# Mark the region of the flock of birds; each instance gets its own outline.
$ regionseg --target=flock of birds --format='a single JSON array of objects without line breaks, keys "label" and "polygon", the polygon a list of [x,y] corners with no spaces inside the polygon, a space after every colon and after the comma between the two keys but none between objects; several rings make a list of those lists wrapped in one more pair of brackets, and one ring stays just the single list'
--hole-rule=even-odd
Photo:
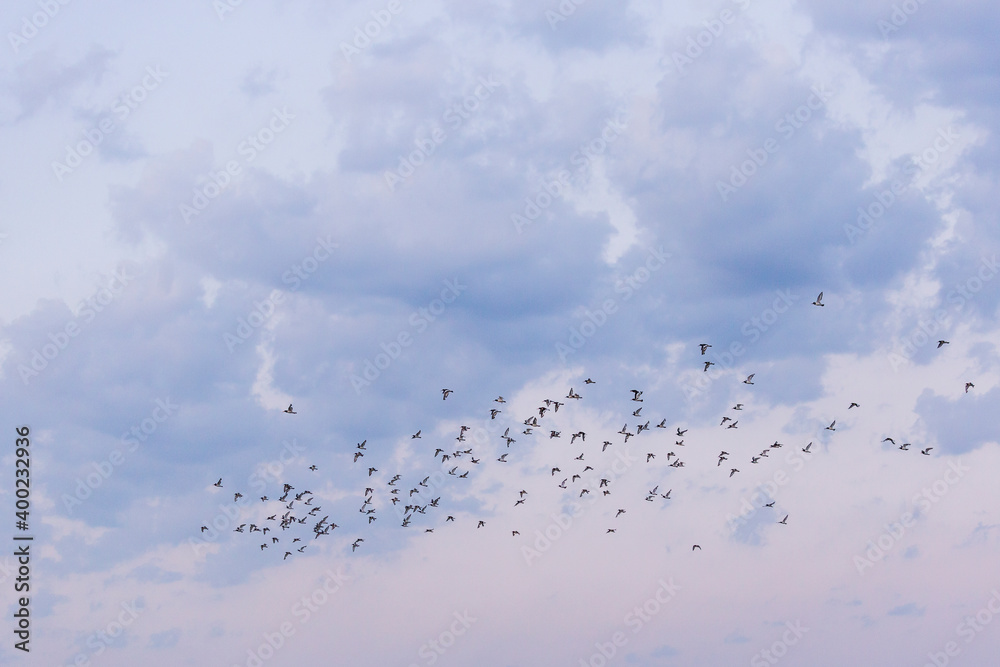
[{"label": "flock of birds", "polygon": [[[260,551],[282,544],[283,561],[309,547],[296,527],[315,521],[311,530],[314,539],[330,534],[339,525],[330,521],[329,514],[317,519],[322,509],[311,490],[298,490],[291,484],[282,481],[282,494],[273,500],[266,495],[259,497],[263,507],[259,524],[249,522],[238,525],[233,532],[249,535],[260,532]],[[442,496],[431,497],[437,490],[430,474],[402,485],[403,475],[397,471],[388,481],[371,479],[379,470],[376,466],[358,465],[368,452],[366,439],[357,444],[352,454],[353,464],[363,473],[367,468],[366,483],[359,510],[369,526],[381,517],[376,509],[386,500],[399,512],[403,528],[412,526],[414,519],[431,511],[442,512]],[[587,433],[582,430],[569,434],[570,446],[580,441],[583,452],[567,461],[554,461],[547,466],[553,485],[577,499],[592,494],[611,497],[614,475],[600,478],[590,463],[614,445],[613,440],[602,439],[598,453],[596,443],[589,446],[593,451],[587,452]],[[641,414],[645,408],[642,390],[632,389],[630,400],[634,407],[630,414],[638,420],[631,430],[627,421],[616,434],[624,444],[654,429],[672,431],[673,446],[665,453],[651,450],[645,454],[645,464],[652,464],[659,456],[666,467],[678,469],[686,466],[678,451],[684,451],[687,428],[668,424],[664,416],[655,425]],[[551,440],[564,437],[562,432],[544,424],[547,414],[554,415],[569,402],[583,399],[571,386],[563,400],[547,398],[515,428],[520,430],[512,435],[510,425],[499,435],[507,450],[518,440],[513,435]],[[477,454],[466,437],[471,427],[461,424],[453,446],[434,446],[432,458],[449,477],[466,480],[472,470],[483,464],[484,454]],[[719,427],[737,430],[744,403],[736,403],[731,409],[734,415],[723,415]],[[673,490],[661,491],[658,484],[643,495],[646,502],[670,501]],[[775,450],[786,446],[776,440],[748,459],[751,465],[759,464]],[[498,395],[489,411],[490,421],[494,420],[505,410],[506,400]],[[525,505],[530,493],[522,488],[513,499],[513,509]],[[912,443],[897,443],[893,437],[885,437],[881,443],[888,442],[902,451],[908,451]],[[717,468],[729,461],[730,453],[723,448],[717,456]],[[509,463],[510,450],[495,458],[496,465]],[[352,543],[352,553],[364,543],[364,538],[358,536]],[[728,463],[728,479],[742,472]],[[806,455],[813,454],[811,441],[799,449]],[[756,373],[751,373],[741,382],[751,387]],[[705,356],[711,344],[699,343],[700,355]],[[383,482],[385,489],[377,504],[375,491]],[[473,519],[478,530],[486,527],[485,519]],[[445,387],[440,393],[446,401],[454,391]],[[445,513],[444,523],[457,522],[455,515]],[[627,508],[617,507],[614,519],[626,514]],[[418,429],[409,439],[422,440],[422,429]],[[837,422],[835,418],[824,430],[835,432]],[[776,524],[787,525],[789,515],[785,514]],[[707,372],[714,362],[703,361],[703,371]],[[821,291],[813,305],[823,307]],[[929,456],[933,447],[924,447],[919,453]],[[291,403],[284,413],[297,415]],[[616,533],[616,526],[607,526],[605,533]],[[586,378],[584,386],[597,384],[592,378]],[[846,409],[861,408],[857,402],[851,402]],[[240,491],[235,491],[234,502],[244,496]],[[434,527],[424,527],[423,533],[434,533]],[[965,394],[976,385],[966,382]],[[219,478],[214,487],[223,488],[223,479]],[[950,341],[938,340],[938,350]],[[309,465],[308,471],[318,472],[317,465]],[[774,500],[761,506],[774,509]],[[700,544],[692,544],[692,550],[701,550]],[[512,538],[520,535],[519,530],[513,529]],[[209,530],[208,526],[201,526],[202,533]]]}]

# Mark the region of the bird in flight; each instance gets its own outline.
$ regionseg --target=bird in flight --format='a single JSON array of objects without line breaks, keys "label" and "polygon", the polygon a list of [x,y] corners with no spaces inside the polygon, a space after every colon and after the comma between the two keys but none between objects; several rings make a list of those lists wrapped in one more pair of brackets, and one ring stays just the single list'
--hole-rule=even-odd
[{"label": "bird in flight", "polygon": [[749,385],[753,385],[752,379],[755,375],[755,373],[751,373],[743,382]]},{"label": "bird in flight", "polygon": [[705,355],[708,348],[712,347],[712,345],[708,344],[701,343],[699,346],[701,351],[701,355]]},{"label": "bird in flight", "polygon": [[928,447],[922,450],[921,449],[921,454],[930,456],[930,451],[934,448],[932,447]]},{"label": "bird in flight", "polygon": [[816,299],[812,304],[812,305],[819,306],[824,306],[826,305],[822,303],[823,294],[825,293],[821,292],[820,292]]},{"label": "bird in flight", "polygon": [[969,388],[973,388],[976,386],[971,382],[966,382],[965,385],[965,393],[968,393]]},{"label": "bird in flight", "polygon": [[850,409],[856,407],[860,407],[860,405],[859,404],[855,402],[851,402],[848,409]]},{"label": "bird in flight", "polygon": [[448,396],[452,393],[453,393],[453,390],[447,389],[442,389],[443,400],[447,399]]},{"label": "bird in flight", "polygon": [[418,430],[417,432],[412,435],[411,434],[411,439],[417,439],[421,438],[421,430]]},{"label": "bird in flight", "polygon": [[640,398],[644,392],[637,390],[632,389],[634,390],[630,390],[632,394],[633,392],[633,397],[631,400],[638,402],[642,402],[644,400]]},{"label": "bird in flight", "polygon": [[950,344],[950,341],[944,340],[938,340],[937,343],[937,348],[941,348],[942,346],[946,344]]},{"label": "bird in flight", "polygon": [[694,549],[702,550],[702,548],[700,545],[696,544],[695,543],[692,547],[692,551],[696,550]]},{"label": "bird in flight", "polygon": [[286,410],[284,410],[285,413],[292,414],[298,414],[293,410],[293,406],[291,403]]},{"label": "bird in flight", "polygon": [[813,443],[811,442],[803,448],[802,449],[803,452],[806,453],[812,453],[809,451],[811,446]]},{"label": "bird in flight", "polygon": [[788,515],[786,514],[784,518],[777,523],[787,525],[787,523]]},{"label": "bird in flight", "polygon": [[586,385],[587,384],[592,384],[597,383],[590,378],[588,378],[584,381]]},{"label": "bird in flight", "polygon": [[829,426],[827,426],[825,430],[829,430],[833,431],[837,430],[834,427],[836,420],[833,420]]},{"label": "bird in flight", "polygon": [[222,478],[220,477],[219,479],[213,486],[221,488],[222,486]]},{"label": "bird in flight", "polygon": [[774,508],[775,501],[771,501],[771,502],[764,505],[764,507]]},{"label": "bird in flight", "polygon": [[714,362],[709,361],[705,361],[704,364],[704,372],[708,372],[707,371],[712,365],[714,365]]}]

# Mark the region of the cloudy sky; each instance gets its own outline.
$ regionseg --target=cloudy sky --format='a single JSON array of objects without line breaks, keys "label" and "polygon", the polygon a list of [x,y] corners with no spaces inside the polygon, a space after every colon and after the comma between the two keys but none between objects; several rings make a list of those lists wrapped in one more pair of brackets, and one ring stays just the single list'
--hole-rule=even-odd
[{"label": "cloudy sky", "polygon": [[[373,1],[105,3],[17,0],[4,5],[0,54],[0,273],[0,394],[7,445],[2,459],[4,637],[0,662],[13,665],[485,665],[985,665],[1000,652],[1000,512],[997,485],[1000,268],[997,7],[986,0],[827,3],[811,0],[460,2]],[[15,648],[16,579],[15,536],[30,535],[30,654]],[[15,528],[16,427],[30,429],[30,511],[27,531]]]}]

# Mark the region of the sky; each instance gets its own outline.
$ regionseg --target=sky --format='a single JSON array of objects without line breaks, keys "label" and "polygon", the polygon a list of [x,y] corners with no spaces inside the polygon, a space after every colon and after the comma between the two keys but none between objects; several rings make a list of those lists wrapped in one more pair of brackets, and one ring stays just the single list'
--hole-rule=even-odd
[{"label": "sky", "polygon": [[1000,651],[1000,520],[998,403],[1000,226],[994,198],[1000,178],[998,10],[987,0],[624,2],[191,1],[142,3],[13,0],[0,11],[0,206],[0,391],[5,439],[2,468],[4,665],[446,666],[989,665]]}]

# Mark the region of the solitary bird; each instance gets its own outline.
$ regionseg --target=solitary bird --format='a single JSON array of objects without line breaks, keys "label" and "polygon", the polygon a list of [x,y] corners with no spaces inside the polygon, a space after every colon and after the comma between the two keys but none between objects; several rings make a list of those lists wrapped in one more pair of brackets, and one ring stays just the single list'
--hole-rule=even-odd
[{"label": "solitary bird", "polygon": [[443,400],[447,399],[448,396],[452,393],[453,393],[453,390],[447,389],[442,389]]},{"label": "solitary bird", "polygon": [[293,410],[293,406],[291,403],[286,410],[284,410],[285,413],[294,414],[298,414]]},{"label": "solitary bird", "polygon": [[709,361],[705,361],[707,362],[704,362],[704,369],[703,369],[706,373],[710,366],[714,365],[714,362]]},{"label": "solitary bird", "polygon": [[921,454],[930,456],[930,451],[934,448],[932,447],[928,447],[922,450],[921,449]]},{"label": "solitary bird", "polygon": [[834,427],[836,420],[833,420],[829,426],[827,426],[825,430],[829,430],[833,431],[837,430]]},{"label": "solitary bird", "polygon": [[965,385],[965,393],[968,393],[969,388],[973,388],[976,386],[971,382],[966,382]]},{"label": "solitary bird", "polygon": [[701,343],[699,346],[701,350],[701,355],[705,355],[708,348],[712,347],[712,345],[708,344]]},{"label": "solitary bird", "polygon": [[822,303],[823,293],[824,292],[820,292],[816,299],[812,304],[812,305],[819,306],[824,306],[826,305]]},{"label": "solitary bird", "polygon": [[787,523],[788,515],[786,514],[784,518],[780,521],[778,523],[782,524],[787,525]]},{"label": "solitary bird", "polygon": [[701,550],[702,550],[702,547],[700,545],[696,544],[695,543],[692,547],[692,551],[696,549]]},{"label": "solitary bird", "polygon": [[859,404],[855,402],[851,402],[848,409],[850,409],[856,407],[860,407],[860,405]]},{"label": "solitary bird", "polygon": [[755,373],[751,373],[747,378],[747,379],[743,381],[744,383],[749,385],[753,385],[752,379],[755,375]]},{"label": "solitary bird", "polygon": [[944,340],[938,340],[937,344],[937,348],[941,348],[942,346],[946,344],[950,344],[950,341]]},{"label": "solitary bird", "polygon": [[584,382],[586,383],[584,384],[592,384],[597,383],[588,377]]},{"label": "solitary bird", "polygon": [[219,479],[213,486],[221,488],[222,486],[222,478],[219,478]]},{"label": "solitary bird", "polygon": [[812,453],[808,450],[810,450],[811,446],[813,443],[811,442],[803,448],[802,449],[803,452],[806,453]]},{"label": "solitary bird", "polygon": [[419,439],[421,436],[421,430],[418,430],[415,434],[411,435],[411,439]]},{"label": "solitary bird", "polygon": [[633,393],[633,397],[631,400],[639,402],[642,402],[641,395],[642,397],[643,392],[638,390],[629,390]]}]

